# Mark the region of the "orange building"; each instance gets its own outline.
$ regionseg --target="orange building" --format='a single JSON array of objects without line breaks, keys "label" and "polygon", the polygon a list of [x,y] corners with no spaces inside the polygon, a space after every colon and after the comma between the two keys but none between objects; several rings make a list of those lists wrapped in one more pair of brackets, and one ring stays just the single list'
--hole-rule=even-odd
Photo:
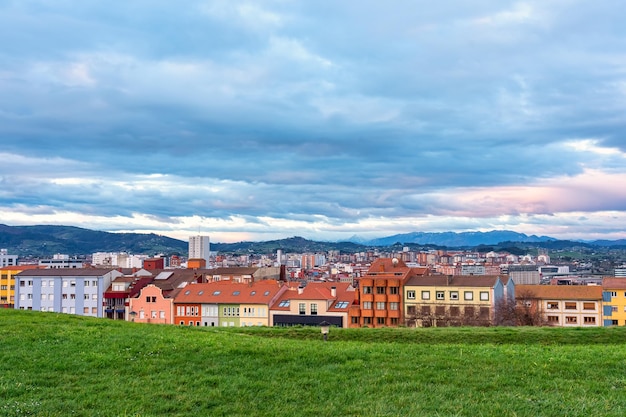
[{"label": "orange building", "polygon": [[402,261],[396,258],[381,258],[374,261],[364,276],[360,278],[355,300],[349,310],[349,327],[396,327],[404,322],[403,313],[403,288],[409,277],[417,275],[428,275],[428,268],[410,268]]}]

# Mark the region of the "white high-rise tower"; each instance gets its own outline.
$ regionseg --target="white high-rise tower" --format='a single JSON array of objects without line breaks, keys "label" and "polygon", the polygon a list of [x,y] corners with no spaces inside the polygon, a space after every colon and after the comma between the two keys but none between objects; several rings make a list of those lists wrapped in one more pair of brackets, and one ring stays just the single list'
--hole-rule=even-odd
[{"label": "white high-rise tower", "polygon": [[210,241],[209,236],[189,236],[189,259],[205,259],[207,267],[209,265],[210,249]]}]

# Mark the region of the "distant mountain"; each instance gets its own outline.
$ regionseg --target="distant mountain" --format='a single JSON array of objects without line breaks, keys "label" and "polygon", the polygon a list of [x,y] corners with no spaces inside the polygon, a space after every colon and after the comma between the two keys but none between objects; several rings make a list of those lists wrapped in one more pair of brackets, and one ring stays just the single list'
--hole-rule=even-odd
[{"label": "distant mountain", "polygon": [[591,242],[587,242],[589,243],[596,246],[611,247],[621,247],[626,246],[626,239],[621,239],[617,240],[596,240]]},{"label": "distant mountain", "polygon": [[451,232],[432,233],[424,232],[415,232],[390,236],[371,240],[360,243],[372,246],[389,246],[396,243],[409,244],[436,245],[450,247],[472,247],[480,245],[495,245],[501,242],[524,242],[531,243],[555,241],[556,239],[550,237],[544,236],[539,237],[534,235],[529,236],[525,234],[516,232],[503,230],[503,231],[496,230],[487,232],[463,232],[459,233]]},{"label": "distant mountain", "polygon": [[83,255],[98,252],[118,252],[123,251],[128,253],[154,255],[161,253],[186,255],[188,250],[188,242],[154,234],[124,233],[112,233],[67,226],[51,226],[47,225],[29,226],[9,226],[0,224],[0,248],[7,248],[11,254],[16,254],[22,257],[33,256],[37,257],[53,255],[59,253],[71,255]]}]

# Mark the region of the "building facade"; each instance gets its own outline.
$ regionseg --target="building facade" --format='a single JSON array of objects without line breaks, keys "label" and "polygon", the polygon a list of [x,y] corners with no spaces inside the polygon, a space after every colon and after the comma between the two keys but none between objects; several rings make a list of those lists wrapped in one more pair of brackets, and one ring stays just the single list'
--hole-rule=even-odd
[{"label": "building facade", "polygon": [[626,278],[619,278],[605,277],[602,282],[603,296],[603,322],[605,326],[626,326]]},{"label": "building facade", "polygon": [[591,327],[603,325],[603,295],[601,286],[569,285],[516,285],[516,297],[518,308],[526,308],[530,313],[538,312],[543,318],[544,323],[554,326],[567,327]]},{"label": "building facade", "polygon": [[410,327],[433,327],[471,325],[489,325],[494,322],[497,304],[503,301],[506,295],[505,286],[500,276],[418,276],[410,278],[404,287],[405,319],[405,324]]},{"label": "building facade", "polygon": [[204,259],[207,263],[204,265],[209,265],[210,259],[210,240],[209,236],[189,236],[189,248],[188,259]]},{"label": "building facade", "polygon": [[15,309],[73,314],[96,317],[103,317],[103,298],[104,292],[115,278],[123,274],[114,269],[78,268],[66,268],[64,269],[32,269],[23,271],[16,275],[15,292]]}]

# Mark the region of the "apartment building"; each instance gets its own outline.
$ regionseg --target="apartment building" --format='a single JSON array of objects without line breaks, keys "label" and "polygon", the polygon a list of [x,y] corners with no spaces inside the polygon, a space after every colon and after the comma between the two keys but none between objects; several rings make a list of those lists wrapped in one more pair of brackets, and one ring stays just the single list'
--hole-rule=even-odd
[{"label": "apartment building", "polygon": [[412,268],[406,265],[402,260],[395,258],[380,258],[373,262],[365,275],[359,279],[355,300],[350,307],[349,312],[350,323],[348,327],[395,327],[404,323],[403,287],[410,277],[416,275],[426,275],[430,272],[428,268]]},{"label": "apartment building", "polygon": [[202,283],[205,270],[175,269],[173,270],[154,271],[156,274],[153,281],[141,289],[135,297],[129,299],[128,305],[129,311],[127,319],[137,322],[159,324],[174,324],[174,309],[173,302],[175,297],[188,285],[192,283]]},{"label": "apartment building", "polygon": [[0,249],[0,268],[16,266],[18,265],[18,256],[16,255],[11,255],[9,254],[7,249],[3,248],[4,249]]},{"label": "apartment building", "polygon": [[609,277],[605,277],[602,282],[603,296],[603,322],[605,326],[626,326],[626,278],[622,277],[618,278]]},{"label": "apartment building", "polygon": [[565,327],[573,327],[577,326],[590,327],[603,325],[603,288],[599,286],[571,285],[516,285],[516,298],[519,308],[526,308],[530,313],[538,312],[549,325]]},{"label": "apartment building", "polygon": [[305,285],[292,282],[271,307],[270,312],[270,326],[291,326],[295,325],[316,326],[323,322],[339,327],[348,327],[348,311],[355,299],[355,289],[350,283],[336,282],[309,282]]},{"label": "apartment building", "polygon": [[37,269],[39,266],[30,265],[28,266],[9,266],[0,268],[0,308],[13,308],[15,299],[15,276],[21,272],[28,269]]},{"label": "apartment building", "polygon": [[73,314],[96,317],[103,317],[103,293],[110,285],[113,279],[124,274],[115,269],[81,268],[66,268],[54,269],[33,269],[25,270],[16,275],[15,292],[15,308],[20,309]]},{"label": "apartment building", "polygon": [[154,275],[149,271],[142,269],[134,270],[114,279],[109,287],[105,291],[103,297],[104,314],[106,318],[117,320],[127,320],[130,312],[129,305],[130,299],[135,297],[141,289],[150,283],[154,280]]},{"label": "apartment building", "polygon": [[193,326],[222,327],[270,326],[269,308],[288,287],[275,280],[265,280],[256,282],[244,283],[239,283],[231,281],[220,281],[189,285],[174,298],[174,324]]},{"label": "apartment building", "polygon": [[494,322],[497,303],[503,302],[508,293],[512,298],[515,291],[513,281],[500,276],[459,276],[414,276],[409,279],[404,286],[405,322],[407,326],[416,327],[438,327],[454,325],[488,325]]}]

